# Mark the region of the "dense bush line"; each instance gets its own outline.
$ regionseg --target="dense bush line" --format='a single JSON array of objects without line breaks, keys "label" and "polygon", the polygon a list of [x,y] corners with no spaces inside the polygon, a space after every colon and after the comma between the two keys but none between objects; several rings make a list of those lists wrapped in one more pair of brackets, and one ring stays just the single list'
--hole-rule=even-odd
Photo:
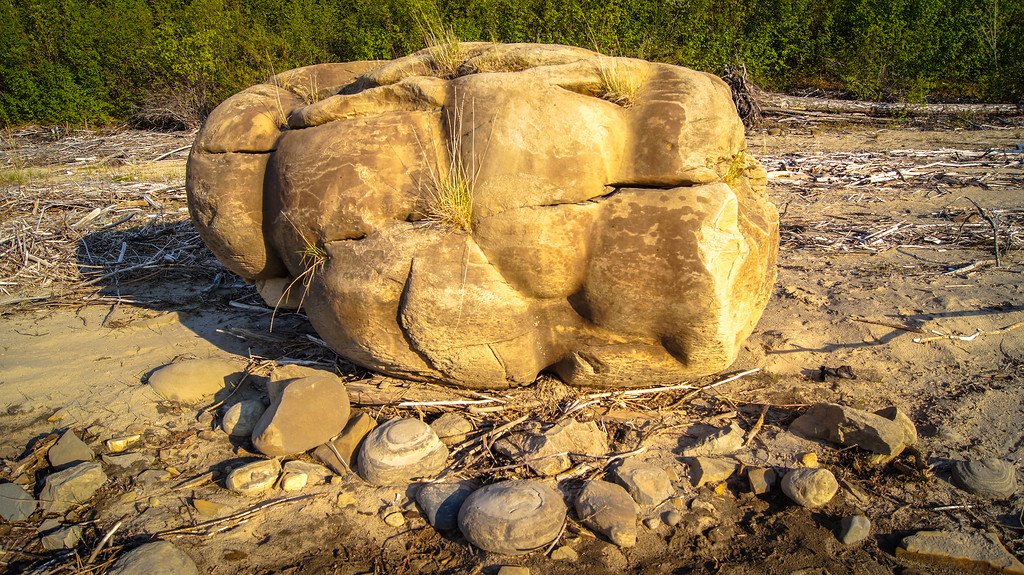
[{"label": "dense bush line", "polygon": [[279,70],[318,62],[390,58],[423,48],[420,22],[425,18],[449,23],[462,40],[535,41],[578,45],[610,53],[676,63],[718,73],[728,64],[744,63],[754,83],[776,91],[819,86],[861,98],[918,101],[941,98],[1017,101],[1024,95],[1024,3],[1017,0],[425,0],[0,0],[0,123],[102,123],[133,118],[158,122],[168,118],[192,124],[224,97]]}]

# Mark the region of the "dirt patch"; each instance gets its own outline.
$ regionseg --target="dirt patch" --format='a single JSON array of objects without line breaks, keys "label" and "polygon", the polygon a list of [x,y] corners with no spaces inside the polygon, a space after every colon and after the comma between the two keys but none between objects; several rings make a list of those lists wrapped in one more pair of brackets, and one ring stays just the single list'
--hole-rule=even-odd
[{"label": "dirt patch", "polygon": [[[493,573],[497,564],[527,564],[536,573],[821,573],[953,573],[958,571],[912,562],[893,553],[902,537],[919,529],[967,529],[994,532],[1012,553],[1024,557],[1023,497],[992,504],[957,489],[949,483],[949,461],[991,455],[1014,462],[1024,481],[1024,329],[999,330],[1024,322],[1024,192],[1024,128],[941,131],[874,129],[822,130],[793,124],[777,135],[754,134],[748,144],[770,173],[769,191],[783,214],[779,282],[765,315],[733,369],[762,371],[698,393],[684,389],[641,397],[609,397],[573,413],[602,421],[620,452],[641,446],[678,461],[681,524],[641,526],[637,547],[621,551],[571,521],[561,541],[580,553],[577,563],[555,562],[539,552],[516,559],[484,554],[456,536],[440,534],[425,523],[403,489],[370,488],[352,476],[304,490],[303,496],[191,534],[172,531],[203,524],[193,502],[201,498],[222,504],[229,517],[267,501],[234,495],[220,484],[226,466],[255,455],[249,446],[214,430],[213,411],[163,405],[143,382],[147,372],[182,355],[247,358],[254,366],[293,361],[332,366],[354,381],[353,401],[375,416],[435,416],[437,407],[396,405],[400,400],[464,395],[364,374],[322,347],[302,314],[272,314],[253,290],[219,268],[186,222],[180,169],[190,134],[16,134],[2,157],[7,170],[34,166],[52,174],[84,157],[124,154],[122,169],[171,161],[156,182],[142,169],[130,180],[97,170],[81,177],[46,177],[2,183],[0,284],[8,300],[0,312],[0,428],[6,438],[0,450],[9,474],[31,444],[57,430],[73,427],[100,453],[104,439],[139,433],[147,460],[122,469],[107,465],[111,479],[92,503],[73,510],[68,520],[86,524],[86,539],[77,551],[85,560],[104,532],[121,521],[111,545],[93,561],[102,566],[129,545],[164,531],[209,573]],[[736,421],[749,430],[767,405],[761,433],[738,458],[745,464],[795,467],[800,454],[813,450],[844,487],[834,501],[814,512],[793,506],[781,493],[753,497],[743,477],[732,477],[721,490],[690,488],[678,453],[700,430]],[[907,457],[881,468],[867,464],[866,454],[804,440],[785,431],[805,406],[823,400],[869,409],[898,405],[915,420],[931,471],[922,477]],[[506,411],[467,410],[479,426],[496,426],[529,412],[553,419],[578,406],[581,393],[547,382],[500,396]],[[49,564],[74,573],[69,555],[44,554],[36,538],[37,517],[1,526],[5,561],[15,571]],[[846,548],[835,536],[841,516],[860,511],[874,524],[868,541]],[[486,479],[523,475],[526,471],[490,455],[475,464]],[[408,521],[400,529],[384,524],[379,512],[398,500]],[[857,378],[820,377],[821,368],[846,365]],[[146,469],[168,470],[165,478],[144,481]],[[696,497],[715,511],[691,506]]]}]

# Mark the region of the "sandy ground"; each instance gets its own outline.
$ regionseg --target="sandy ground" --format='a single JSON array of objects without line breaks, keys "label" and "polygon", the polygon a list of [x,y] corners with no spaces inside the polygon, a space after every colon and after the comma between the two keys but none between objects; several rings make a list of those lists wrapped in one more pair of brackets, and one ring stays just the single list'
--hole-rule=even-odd
[{"label": "sandy ground", "polygon": [[[719,493],[679,483],[685,521],[678,527],[641,528],[637,547],[621,551],[571,523],[561,541],[581,554],[577,563],[556,562],[539,553],[513,558],[485,554],[427,526],[411,506],[404,528],[386,526],[378,510],[406,495],[403,489],[370,489],[352,477],[306,489],[309,497],[267,508],[228,530],[210,535],[169,535],[209,573],[491,573],[501,564],[529,565],[535,573],[956,573],[956,569],[913,562],[894,554],[901,537],[922,528],[990,531],[1024,560],[1024,495],[992,504],[955,489],[947,480],[950,460],[994,455],[1014,462],[1024,486],[1024,329],[996,332],[1024,320],[1024,127],[929,130],[900,128],[820,128],[798,123],[749,137],[749,147],[771,174],[770,193],[784,215],[777,291],[733,371],[761,367],[761,371],[672,406],[679,395],[607,403],[590,415],[606,416],[621,449],[631,448],[629,433],[647,435],[646,448],[664,455],[686,473],[676,453],[706,426],[737,420],[747,429],[768,405],[759,439],[737,458],[748,464],[793,467],[802,452],[814,451],[845,487],[833,502],[813,512],[795,506],[778,494],[756,499],[737,476]],[[50,433],[72,427],[100,454],[106,439],[138,432],[147,461],[126,469],[107,468],[111,479],[92,503],[73,511],[69,518],[89,525],[83,551],[87,554],[102,533],[121,520],[112,548],[101,561],[149,535],[203,521],[191,503],[196,497],[223,503],[231,513],[283,494],[255,500],[230,493],[219,484],[225,466],[254,454],[215,429],[212,413],[164,404],[143,382],[148,371],[182,356],[269,360],[323,361],[355,379],[368,377],[318,346],[301,314],[279,314],[269,334],[270,313],[248,285],[218,271],[200,245],[187,248],[192,268],[165,273],[156,265],[114,274],[87,290],[76,266],[99,257],[74,245],[72,262],[52,261],[52,269],[71,266],[51,283],[32,280],[31,243],[4,239],[0,346],[0,456],[8,463],[0,477]],[[64,136],[27,131],[9,138],[0,183],[5,194],[0,239],[41,210],[18,207],[35,196],[73,196],[81,189],[110,193],[114,205],[129,194],[149,195],[161,208],[135,207],[140,217],[112,226],[123,214],[110,209],[79,227],[84,242],[109,245],[104,257],[151,252],[156,226],[169,225],[165,234],[183,234],[182,151],[159,157],[190,142],[190,134],[115,133],[83,159],[82,148],[100,135]],[[784,431],[805,405],[829,400],[871,410],[895,404],[913,416],[933,472],[927,477],[865,465],[863,455],[796,438]],[[46,561],[33,537],[39,514],[23,524],[0,524],[2,547],[22,552],[1,557],[15,571]],[[430,389],[377,376],[363,381],[366,396],[354,395],[356,402],[431,394]],[[840,517],[859,510],[874,522],[870,539],[846,548],[834,536]],[[70,229],[93,209],[67,200],[48,214]],[[716,524],[700,531],[685,503],[696,497],[714,504]],[[850,365],[857,378],[819,381],[819,368]],[[363,406],[375,416],[394,415],[395,407]],[[1000,238],[997,268],[992,227],[982,216],[992,217]],[[168,478],[142,477],[145,469],[169,470]],[[355,504],[339,505],[342,493],[356,493]],[[127,153],[140,138],[147,153]]]}]

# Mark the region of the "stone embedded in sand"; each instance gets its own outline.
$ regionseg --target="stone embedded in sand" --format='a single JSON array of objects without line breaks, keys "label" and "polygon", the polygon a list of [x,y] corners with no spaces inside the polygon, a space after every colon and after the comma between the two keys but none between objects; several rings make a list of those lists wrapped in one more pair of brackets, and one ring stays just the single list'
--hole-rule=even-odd
[{"label": "stone embedded in sand", "polygon": [[448,449],[439,439],[429,425],[417,419],[394,419],[383,424],[370,432],[366,437],[358,454],[358,470],[361,477],[371,484],[381,486],[406,484],[415,478],[432,476],[442,470],[448,458]]},{"label": "stone embedded in sand", "polygon": [[255,281],[257,291],[267,305],[277,310],[296,310],[300,309],[304,299],[305,287],[303,283],[292,278],[274,278]]},{"label": "stone embedded in sand", "polygon": [[291,380],[286,383],[280,395],[270,406],[258,421],[252,435],[252,443],[260,452],[270,456],[286,456],[301,453],[323,444],[343,430],[349,419],[350,408],[348,395],[343,380],[326,372],[320,375]]},{"label": "stone embedded in sand", "polygon": [[365,436],[378,425],[376,420],[364,412],[359,412],[352,417],[339,435],[314,450],[313,455],[338,474],[342,475],[349,472],[356,463],[355,456]]},{"label": "stone embedded in sand", "polygon": [[745,432],[737,423],[733,423],[727,427],[716,431],[699,439],[694,445],[683,450],[682,455],[688,457],[724,455],[735,453],[743,447]]},{"label": "stone embedded in sand", "polygon": [[550,554],[550,558],[555,561],[561,561],[573,563],[577,562],[579,559],[579,554],[569,546],[563,545],[554,549]]},{"label": "stone embedded in sand", "polygon": [[619,547],[633,547],[637,542],[637,521],[638,509],[637,504],[623,487],[613,483],[597,480],[589,480],[578,495],[575,504],[576,516],[590,529],[602,535]]},{"label": "stone embedded in sand", "polygon": [[69,429],[63,433],[57,441],[47,452],[47,458],[52,468],[59,470],[80,463],[94,460],[96,456],[92,449],[80,439],[74,431]]},{"label": "stone embedded in sand", "polygon": [[198,575],[199,571],[193,560],[185,553],[168,541],[156,541],[137,547],[126,553],[107,571],[107,575]]},{"label": "stone embedded in sand", "polygon": [[257,424],[267,408],[261,399],[244,399],[229,406],[222,417],[221,427],[224,432],[231,436],[240,437],[247,437],[251,436]]},{"label": "stone embedded in sand", "polygon": [[916,440],[916,431],[911,435],[912,423],[909,430],[905,421],[892,419],[879,415],[836,404],[820,403],[814,405],[791,424],[790,431],[807,438],[825,440],[845,446],[856,446],[880,455],[895,456],[899,454]]},{"label": "stone embedded in sand", "polygon": [[611,472],[612,479],[617,483],[623,486],[635,501],[641,505],[656,505],[660,504],[674,495],[676,491],[671,482],[672,474],[663,466],[652,463],[646,463],[640,460],[631,458],[624,461]]},{"label": "stone embedded in sand", "polygon": [[871,524],[870,520],[866,517],[862,515],[845,516],[841,521],[838,538],[844,545],[852,545],[861,541],[870,535]]},{"label": "stone embedded in sand", "polygon": [[[771,295],[778,245],[778,215],[766,195],[767,172],[747,154],[743,131],[727,85],[712,75],[666,64],[606,56],[573,47],[527,44],[464,43],[460,75],[436,78],[429,49],[391,62],[318,65],[287,72],[228,98],[210,114],[191,151],[186,178],[190,213],[201,237],[227,268],[272,294],[269,283],[307,285],[304,306],[316,331],[342,356],[364,367],[400,377],[439,380],[468,387],[498,388],[531,383],[541,371],[554,371],[569,384],[599,387],[645,386],[719,372],[732,363]],[[472,169],[472,211],[463,230],[436,222],[452,215],[431,200],[432,186],[453,165]],[[280,78],[299,76],[326,87],[314,104]],[[608,67],[636,92],[617,104],[608,96]]]},{"label": "stone embedded in sand", "polygon": [[873,413],[896,423],[904,432],[905,440],[908,446],[916,445],[918,440],[918,434],[913,420],[902,410],[895,406],[891,406],[876,411]]},{"label": "stone embedded in sand", "polygon": [[241,466],[232,470],[228,475],[225,482],[226,487],[231,490],[244,495],[256,495],[272,489],[280,476],[282,469],[280,462],[276,459],[269,459],[255,461]]},{"label": "stone embedded in sand", "polygon": [[37,504],[32,495],[19,485],[12,483],[2,483],[0,486],[0,517],[7,521],[22,521],[26,519],[35,511]]},{"label": "stone embedded in sand", "polygon": [[736,462],[730,459],[703,457],[697,457],[692,459],[689,465],[690,469],[691,481],[694,487],[700,487],[704,485],[718,483],[727,480],[734,473],[738,466]]},{"label": "stone embedded in sand", "polygon": [[463,504],[458,517],[459,528],[465,537],[475,546],[486,551],[507,554],[522,554],[549,544],[559,535],[566,517],[567,508],[559,493],[542,482],[531,480],[510,480],[486,486],[473,492]]},{"label": "stone embedded in sand", "polygon": [[416,501],[428,522],[437,529],[443,531],[455,529],[458,525],[458,514],[463,504],[470,494],[479,487],[476,483],[469,481],[464,481],[456,483],[429,483],[422,485],[416,494]]},{"label": "stone embedded in sand", "polygon": [[528,438],[523,456],[528,466],[536,473],[548,476],[555,475],[571,468],[572,462],[568,453],[596,456],[606,455],[608,451],[607,435],[594,421],[580,422],[570,418],[561,421],[542,433]]},{"label": "stone embedded in sand", "polygon": [[107,476],[103,473],[101,462],[85,462],[51,474],[47,476],[39,496],[41,506],[45,512],[62,514],[73,506],[88,501],[107,480]]},{"label": "stone embedded in sand", "polygon": [[195,359],[166,365],[154,371],[148,378],[149,385],[166,400],[189,404],[196,403],[207,400],[237,384],[244,375],[244,365],[231,361],[215,359]]},{"label": "stone embedded in sand", "polygon": [[831,472],[822,468],[798,468],[789,471],[783,478],[781,484],[782,490],[791,500],[804,507],[812,508],[821,506],[832,500],[839,488],[838,483]]},{"label": "stone embedded in sand", "polygon": [[980,460],[959,461],[954,465],[952,476],[956,484],[969,492],[991,499],[1006,499],[1015,493],[1017,489],[1016,470],[1011,463],[997,458],[985,458]]},{"label": "stone embedded in sand", "polygon": [[520,566],[510,566],[506,565],[499,568],[496,575],[531,575],[531,572],[529,568]]},{"label": "stone embedded in sand", "polygon": [[451,447],[465,441],[467,435],[474,430],[474,426],[469,420],[457,413],[449,412],[442,415],[430,424],[442,442]]},{"label": "stone embedded in sand", "polygon": [[757,495],[763,495],[771,491],[777,482],[777,476],[774,470],[767,468],[748,468],[747,473],[747,477],[750,484],[751,492]]},{"label": "stone embedded in sand", "polygon": [[965,567],[973,569],[989,569],[997,572],[1016,575],[1024,575],[1024,565],[1009,552],[992,533],[977,533],[930,531],[921,531],[904,539],[896,551],[897,555],[947,564],[953,567]]}]

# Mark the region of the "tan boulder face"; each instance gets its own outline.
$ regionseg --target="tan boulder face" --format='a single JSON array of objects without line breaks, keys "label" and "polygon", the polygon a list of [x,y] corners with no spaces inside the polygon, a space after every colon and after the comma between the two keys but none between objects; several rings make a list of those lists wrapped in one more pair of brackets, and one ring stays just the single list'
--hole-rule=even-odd
[{"label": "tan boulder face", "polygon": [[344,357],[367,368],[397,376],[483,388],[527,385],[543,370],[556,373],[569,384],[602,387],[642,386],[715,373],[728,367],[760,317],[774,283],[779,216],[765,194],[765,169],[746,153],[742,127],[726,85],[714,76],[675,66],[600,55],[583,49],[552,45],[466,43],[446,62],[437,47],[389,62],[316,65],[278,74],[270,83],[245,90],[218,107],[201,130],[189,161],[188,186],[191,212],[202,237],[226,266],[271,294],[270,286],[291,285],[320,335]]}]

